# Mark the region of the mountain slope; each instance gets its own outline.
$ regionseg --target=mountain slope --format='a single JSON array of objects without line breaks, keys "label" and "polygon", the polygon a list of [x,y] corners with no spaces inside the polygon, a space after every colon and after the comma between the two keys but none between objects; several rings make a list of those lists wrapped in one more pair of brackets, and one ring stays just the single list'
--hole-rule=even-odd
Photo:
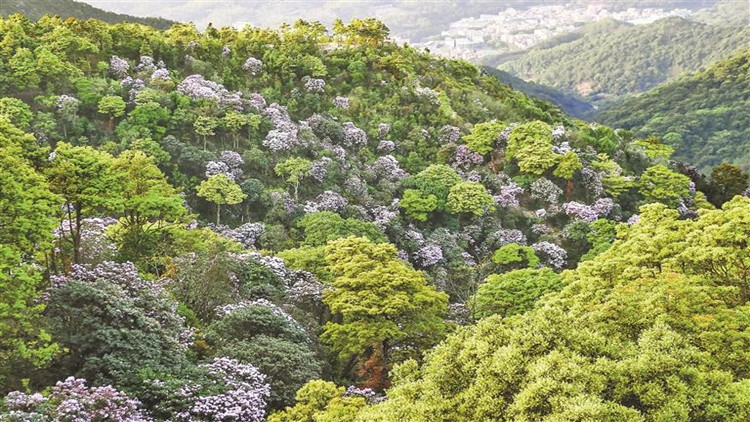
[{"label": "mountain slope", "polygon": [[487,66],[483,66],[482,70],[496,77],[502,82],[509,85],[513,88],[533,97],[548,101],[561,109],[567,114],[576,118],[585,119],[589,118],[594,112],[594,107],[590,104],[573,95],[564,93],[554,88],[532,82],[528,82],[507,72]]},{"label": "mountain slope", "polygon": [[[577,93],[592,101],[603,101],[612,100],[624,95],[646,91],[687,71],[695,71],[727,56],[750,41],[750,26],[715,26],[678,18],[667,18],[648,25],[637,26],[611,22],[598,24],[582,29],[582,36],[574,41],[531,50],[522,56],[501,64],[499,68],[510,72],[524,79],[551,86],[572,93]],[[602,32],[603,27],[610,27]]]},{"label": "mountain slope", "polygon": [[663,85],[640,96],[629,98],[602,111],[597,117],[602,123],[634,130],[637,135],[660,134],[676,148],[676,158],[698,165],[703,170],[724,161],[733,163],[750,170],[750,49],[731,58],[720,61],[705,71]]},{"label": "mountain slope", "polygon": [[142,24],[152,26],[159,29],[167,29],[176,22],[167,19],[147,17],[139,17],[116,13],[103,10],[82,2],[71,0],[3,0],[0,4],[0,16],[7,16],[17,13],[22,14],[32,20],[36,20],[46,14],[53,15],[58,15],[63,18],[72,17],[84,20],[89,19],[95,19],[111,23],[129,22]]}]

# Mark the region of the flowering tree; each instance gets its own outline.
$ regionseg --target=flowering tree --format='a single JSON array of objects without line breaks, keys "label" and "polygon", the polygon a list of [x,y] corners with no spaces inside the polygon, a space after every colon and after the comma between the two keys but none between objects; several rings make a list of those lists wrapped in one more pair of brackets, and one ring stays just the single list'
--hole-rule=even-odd
[{"label": "flowering tree", "polygon": [[52,324],[58,342],[71,351],[56,364],[57,371],[84,377],[97,384],[114,382],[118,385],[132,385],[132,375],[142,368],[170,371],[176,370],[186,363],[185,349],[192,339],[192,333],[185,326],[185,321],[176,311],[177,304],[169,298],[159,283],[141,278],[132,263],[105,262],[93,267],[76,265],[69,276],[53,276],[53,287],[47,292],[48,300],[47,314]]},{"label": "flowering tree", "polygon": [[111,421],[126,422],[144,422],[151,421],[142,410],[139,400],[129,398],[126,394],[110,386],[88,387],[85,379],[69,377],[63,381],[59,381],[51,389],[49,396],[44,396],[40,393],[28,394],[17,391],[9,393],[5,398],[4,402],[7,412],[2,417],[3,421],[11,422],[32,421],[74,421],[107,422]]}]

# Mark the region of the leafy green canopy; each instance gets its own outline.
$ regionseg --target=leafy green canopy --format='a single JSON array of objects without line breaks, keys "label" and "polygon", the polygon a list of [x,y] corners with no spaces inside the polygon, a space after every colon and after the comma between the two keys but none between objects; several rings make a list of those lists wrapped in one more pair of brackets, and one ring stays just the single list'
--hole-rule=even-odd
[{"label": "leafy green canopy", "polygon": [[430,354],[422,369],[409,362],[396,369],[397,376],[386,402],[364,409],[355,421],[430,421],[607,420],[630,421],[701,420],[743,421],[750,418],[750,332],[748,321],[750,246],[750,199],[737,197],[718,210],[704,211],[697,220],[678,220],[678,213],[659,204],[644,205],[639,223],[619,228],[618,240],[609,250],[563,274],[566,286],[561,292],[545,297],[535,309],[512,318],[490,317],[449,337]]}]

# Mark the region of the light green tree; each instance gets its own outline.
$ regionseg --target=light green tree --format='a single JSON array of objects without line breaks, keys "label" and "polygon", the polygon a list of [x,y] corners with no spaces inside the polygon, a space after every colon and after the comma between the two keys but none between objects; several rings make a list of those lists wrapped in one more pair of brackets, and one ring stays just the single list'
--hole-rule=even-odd
[{"label": "light green tree", "polygon": [[202,137],[203,143],[203,150],[205,151],[207,148],[207,140],[209,136],[215,135],[215,130],[219,124],[218,120],[212,117],[204,116],[198,116],[194,122],[193,126],[196,133]]},{"label": "light green tree", "polygon": [[197,191],[197,195],[217,205],[216,220],[216,224],[220,225],[221,205],[226,204],[233,205],[241,203],[246,197],[246,194],[242,192],[241,187],[231,180],[224,174],[219,174],[210,177],[202,182],[198,187]]},{"label": "light green tree", "polygon": [[496,141],[503,130],[506,126],[506,124],[499,122],[487,122],[477,124],[474,126],[470,134],[465,136],[464,140],[470,149],[480,154],[485,155],[494,149]]},{"label": "light green tree", "polygon": [[114,119],[123,116],[126,108],[126,103],[120,96],[109,95],[102,97],[98,104],[98,112],[107,115],[109,118],[108,126],[111,131],[114,127]]},{"label": "light green tree", "polygon": [[32,368],[46,365],[61,349],[51,341],[51,337],[41,325],[41,315],[45,308],[44,303],[38,300],[42,283],[42,275],[35,263],[36,254],[51,247],[52,231],[56,224],[54,216],[63,200],[50,191],[46,181],[21,156],[16,148],[1,147],[0,152],[0,384],[0,392],[22,387],[21,379],[27,377]]},{"label": "light green tree", "polygon": [[447,206],[451,213],[471,213],[477,215],[483,215],[488,209],[494,205],[494,200],[485,187],[480,182],[462,182],[452,187],[448,196]]},{"label": "light green tree", "polygon": [[436,196],[432,194],[425,196],[418,190],[414,189],[405,190],[399,205],[406,213],[410,217],[418,221],[426,221],[430,213],[437,208],[438,200]]},{"label": "light green tree", "polygon": [[660,202],[672,206],[677,206],[679,198],[687,198],[690,193],[690,179],[686,176],[675,172],[663,165],[657,165],[647,168],[641,176],[638,184],[640,193],[642,194],[647,202]]},{"label": "light green tree", "polygon": [[324,301],[336,318],[326,324],[321,338],[334,350],[345,364],[344,373],[348,373],[359,359],[379,359],[381,372],[369,375],[376,385],[385,380],[385,372],[390,364],[404,358],[392,355],[394,351],[416,352],[432,345],[443,336],[445,325],[441,317],[447,310],[447,295],[430,287],[422,273],[413,269],[397,257],[396,247],[387,243],[375,243],[363,237],[350,237],[329,242],[326,248],[326,257],[329,268],[335,277],[333,283],[334,289],[324,292]]},{"label": "light green tree", "polygon": [[556,164],[560,160],[561,156],[553,152],[552,147],[551,127],[546,123],[539,121],[533,121],[516,126],[510,135],[506,152],[506,160],[516,160],[520,169],[522,172],[540,175]]},{"label": "light green tree", "polygon": [[109,154],[90,147],[75,146],[61,141],[57,146],[47,172],[47,177],[52,191],[64,198],[65,204],[62,217],[70,222],[67,229],[62,230],[61,237],[70,242],[73,249],[73,262],[80,263],[81,232],[80,227],[83,219],[91,216],[95,216],[105,212],[117,212],[122,210],[124,205],[119,182],[112,168],[114,158]]},{"label": "light green tree", "polygon": [[299,157],[292,157],[276,165],[274,169],[277,175],[286,177],[286,182],[292,185],[294,192],[294,196],[295,200],[298,200],[298,191],[301,181],[311,168],[311,163],[309,160]]}]

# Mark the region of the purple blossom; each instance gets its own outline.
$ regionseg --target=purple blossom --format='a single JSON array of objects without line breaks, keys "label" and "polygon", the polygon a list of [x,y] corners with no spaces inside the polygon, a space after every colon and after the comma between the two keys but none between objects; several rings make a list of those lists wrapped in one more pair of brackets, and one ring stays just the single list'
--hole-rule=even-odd
[{"label": "purple blossom", "polygon": [[248,71],[251,75],[256,76],[261,73],[263,66],[262,61],[258,59],[253,57],[249,57],[242,66],[243,69]]},{"label": "purple blossom", "polygon": [[365,398],[369,403],[373,403],[377,402],[377,397],[375,391],[369,388],[359,388],[355,386],[349,386],[345,392],[344,396],[348,397],[352,397],[356,396]]},{"label": "purple blossom", "polygon": [[562,142],[558,145],[553,145],[552,149],[554,153],[562,155],[572,151],[572,147],[570,146],[568,142]]},{"label": "purple blossom", "polygon": [[274,191],[270,192],[269,196],[271,200],[274,204],[282,203],[284,210],[288,214],[294,214],[297,210],[297,205],[295,201],[288,192],[284,191]]},{"label": "purple blossom", "polygon": [[194,100],[199,100],[203,99],[212,101],[223,109],[233,109],[237,111],[242,111],[241,93],[231,93],[221,84],[206,79],[201,75],[195,74],[187,77],[176,87],[179,92],[188,96]]},{"label": "purple blossom", "polygon": [[64,94],[59,96],[56,105],[57,109],[63,112],[67,110],[74,109],[77,111],[78,106],[80,102],[77,98],[69,95]]},{"label": "purple blossom", "polygon": [[319,303],[322,299],[324,290],[328,288],[317,280],[311,273],[304,271],[296,271],[295,274],[294,281],[288,289],[287,292],[287,297],[294,302],[301,302],[307,300],[312,300]]},{"label": "purple blossom", "polygon": [[428,244],[418,249],[414,256],[415,261],[423,267],[429,267],[434,265],[438,263],[443,260],[443,253],[441,247],[435,244]]},{"label": "purple blossom", "polygon": [[615,205],[614,200],[610,198],[598,198],[592,206],[599,216],[602,217],[607,216],[611,212]]},{"label": "purple blossom", "polygon": [[492,245],[495,249],[501,246],[512,243],[516,243],[522,245],[526,245],[527,241],[525,235],[520,230],[514,229],[500,229],[490,235],[488,241],[492,242]]},{"label": "purple blossom", "polygon": [[598,218],[598,214],[595,209],[590,206],[573,201],[563,204],[563,208],[566,213],[573,218],[581,220],[588,223],[592,223]]},{"label": "purple blossom", "polygon": [[469,307],[464,303],[450,303],[448,309],[448,314],[446,319],[457,324],[462,325],[468,325],[471,321],[471,311]]},{"label": "purple blossom", "polygon": [[122,79],[128,76],[128,72],[130,67],[127,61],[117,56],[111,56],[109,64],[109,70],[112,75],[118,79]]},{"label": "purple blossom", "polygon": [[567,252],[559,246],[549,242],[543,241],[531,245],[534,250],[541,259],[549,266],[556,270],[560,270],[565,265],[565,261],[567,257]]},{"label": "purple blossom", "polygon": [[602,177],[601,173],[595,171],[585,166],[580,172],[582,177],[585,188],[594,196],[600,196],[604,194],[604,190],[602,182]]},{"label": "purple blossom", "polygon": [[549,204],[556,204],[560,196],[564,192],[552,182],[545,178],[540,178],[530,185],[532,199],[540,200]]},{"label": "purple blossom", "polygon": [[368,195],[368,191],[367,184],[360,177],[353,176],[344,181],[344,187],[345,191],[352,197],[357,198],[363,198]]},{"label": "purple blossom", "polygon": [[270,387],[265,381],[265,376],[252,365],[240,363],[236,360],[224,357],[218,357],[208,364],[203,365],[216,379],[228,387],[226,391],[212,396],[198,397],[186,415],[182,415],[186,421],[203,420],[215,421],[260,422],[265,420],[266,406],[266,400],[270,394]]},{"label": "purple blossom", "polygon": [[139,64],[135,67],[135,71],[139,72],[143,72],[150,73],[157,69],[156,68],[154,59],[150,56],[140,56]]},{"label": "purple blossom", "polygon": [[322,182],[328,174],[328,167],[332,161],[329,157],[323,157],[311,163],[311,167],[308,173],[309,173],[312,178],[319,182]]},{"label": "purple blossom", "polygon": [[128,96],[131,103],[135,102],[136,97],[142,90],[146,88],[146,85],[144,81],[140,79],[133,79],[132,77],[128,76],[120,82],[121,87],[128,90]]},{"label": "purple blossom", "polygon": [[480,164],[484,161],[483,156],[471,150],[468,146],[464,145],[459,145],[456,150],[453,160],[453,167],[459,169],[467,169],[472,166]]},{"label": "purple blossom", "polygon": [[367,137],[365,132],[361,129],[356,127],[353,122],[347,122],[343,124],[344,134],[344,142],[347,147],[353,148],[357,147],[361,147],[367,144]]},{"label": "purple blossom", "polygon": [[396,147],[395,143],[393,141],[387,140],[380,140],[376,150],[380,153],[386,153],[386,154],[394,151]]},{"label": "purple blossom", "polygon": [[391,125],[388,123],[379,123],[378,128],[378,137],[382,139],[383,138],[385,138],[389,134],[391,129]]},{"label": "purple blossom", "polygon": [[141,404],[138,400],[129,398],[126,394],[110,386],[87,387],[85,379],[69,377],[63,381],[59,381],[52,388],[49,396],[45,397],[38,393],[26,394],[18,391],[9,393],[5,399],[9,419],[2,418],[1,420],[16,421],[98,421],[139,422],[152,421],[141,410]]},{"label": "purple blossom", "polygon": [[545,218],[547,214],[547,213],[546,209],[542,208],[541,209],[537,209],[535,212],[535,215],[539,218]]},{"label": "purple blossom", "polygon": [[168,70],[163,68],[159,68],[161,69],[157,69],[152,73],[151,77],[151,81],[169,81],[171,80],[170,75]]},{"label": "purple blossom", "polygon": [[395,208],[398,202],[394,200],[395,207],[393,204],[391,207],[383,206],[377,206],[370,209],[370,212],[372,216],[372,222],[378,227],[382,230],[385,230],[390,223],[398,216],[398,212]]},{"label": "purple blossom", "polygon": [[627,225],[631,226],[640,222],[640,216],[637,214],[633,214],[627,221]]},{"label": "purple blossom", "polygon": [[308,201],[304,206],[305,213],[313,213],[323,211],[341,212],[347,207],[348,201],[339,194],[328,190],[318,196],[315,201]]},{"label": "purple blossom", "polygon": [[377,158],[372,166],[373,171],[379,176],[387,180],[396,181],[409,176],[406,172],[400,168],[399,163],[396,158],[391,155],[386,155]]},{"label": "purple blossom", "polygon": [[550,227],[545,224],[533,224],[531,227],[532,234],[533,233],[537,235],[541,235],[550,233],[552,230]]},{"label": "purple blossom", "polygon": [[257,93],[253,93],[249,95],[248,101],[248,105],[253,109],[259,112],[263,111],[266,107],[267,104],[265,98],[261,95]]},{"label": "purple blossom", "polygon": [[349,100],[347,97],[337,96],[332,100],[333,105],[337,108],[344,109],[348,109],[350,106]]},{"label": "purple blossom", "polygon": [[455,143],[459,140],[460,136],[460,129],[457,127],[449,125],[444,125],[440,130],[438,134],[438,143],[443,144]]},{"label": "purple blossom", "polygon": [[500,191],[499,195],[493,196],[494,200],[500,207],[507,208],[511,208],[518,207],[520,204],[518,198],[523,192],[523,188],[512,182],[510,184],[500,187]]},{"label": "purple blossom", "polygon": [[260,222],[254,222],[250,223],[246,223],[233,229],[226,229],[219,232],[224,236],[237,241],[242,244],[245,248],[254,249],[258,247],[258,242],[263,234],[265,233],[265,224]]},{"label": "purple blossom", "polygon": [[210,161],[206,163],[206,169],[205,174],[207,178],[220,174],[226,175],[230,180],[234,180],[234,177],[230,173],[229,167],[226,163],[219,161]]},{"label": "purple blossom", "polygon": [[222,48],[222,52],[221,54],[223,58],[227,58],[231,53],[231,49],[228,45],[224,45]]},{"label": "purple blossom", "polygon": [[310,78],[306,78],[304,86],[307,92],[312,93],[321,93],[325,92],[326,82],[322,79]]},{"label": "purple blossom", "polygon": [[564,139],[566,135],[566,132],[564,126],[559,125],[561,126],[555,126],[552,131],[552,138],[555,143],[558,143]]},{"label": "purple blossom", "polygon": [[268,133],[262,144],[273,152],[277,152],[289,150],[297,146],[303,146],[304,144],[298,137],[298,129],[289,116],[287,108],[276,103],[273,103],[264,110],[265,115],[271,120],[275,128]]}]

